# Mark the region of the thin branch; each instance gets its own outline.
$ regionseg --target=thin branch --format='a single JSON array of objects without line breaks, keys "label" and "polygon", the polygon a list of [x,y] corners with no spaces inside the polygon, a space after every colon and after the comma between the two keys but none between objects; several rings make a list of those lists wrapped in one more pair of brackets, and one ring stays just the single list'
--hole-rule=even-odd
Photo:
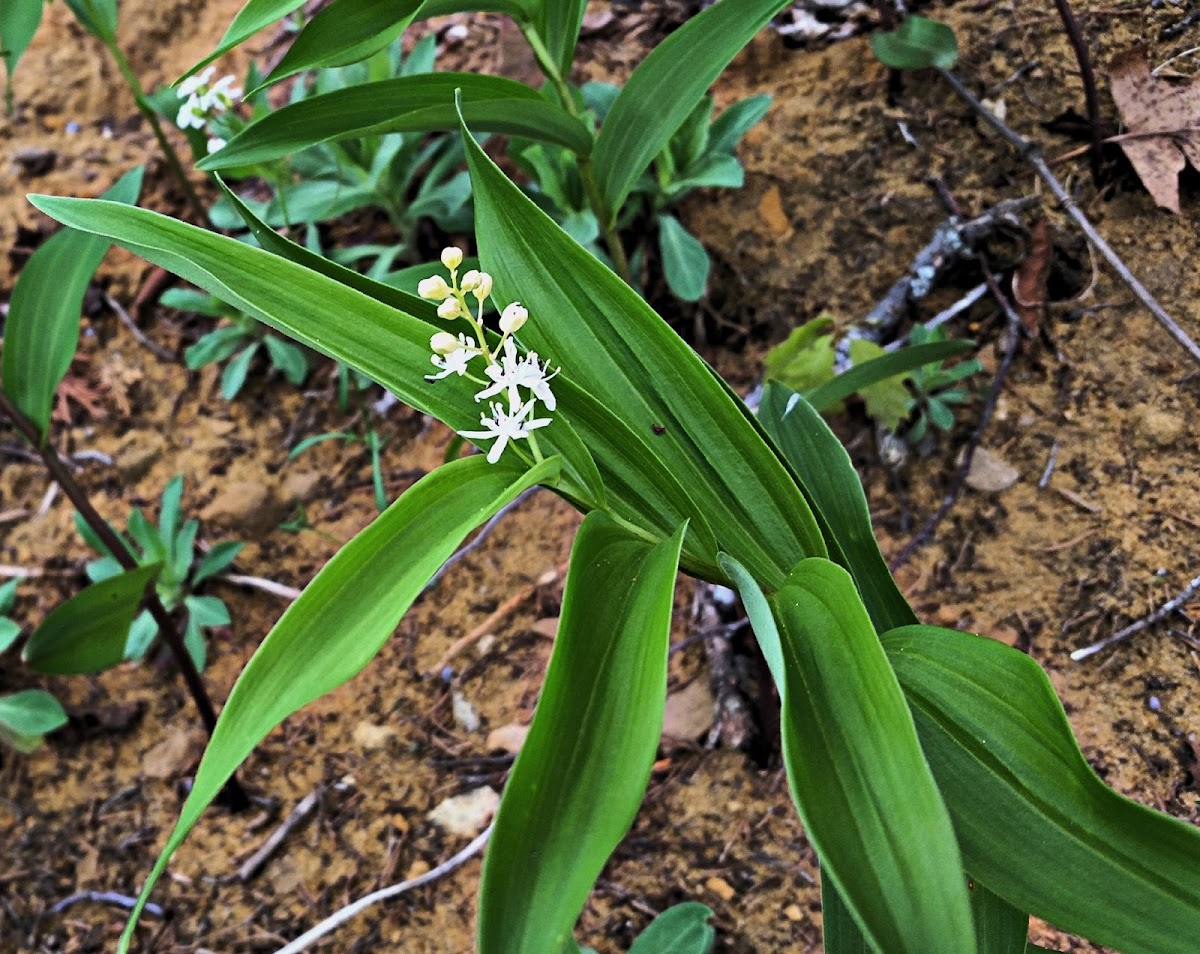
[{"label": "thin branch", "polygon": [[1112,635],[1091,645],[1073,651],[1069,657],[1074,661],[1080,661],[1096,654],[1114,644],[1130,637],[1159,622],[1188,603],[1200,590],[1200,576],[1196,576],[1180,593],[1146,616]]},{"label": "thin branch", "polygon": [[1078,22],[1068,0],[1054,0],[1077,60],[1080,74],[1084,87],[1087,118],[1091,132],[1093,149],[1090,158],[1094,182],[1099,185],[1101,178],[1100,153],[1099,147],[1104,137],[1103,125],[1100,116],[1099,96],[1094,71],[1087,46]]},{"label": "thin branch", "polygon": [[[131,911],[137,904],[136,898],[114,892],[103,891],[84,891],[69,896],[56,903],[50,910],[50,914],[59,914],[76,904],[84,902],[113,905]],[[144,912],[152,917],[163,918],[165,913],[161,906],[152,902],[147,902],[144,906]]]},{"label": "thin branch", "polygon": [[994,129],[1029,162],[1054,195],[1103,257],[1143,304],[1176,341],[1196,360],[1200,363],[1200,348],[1168,314],[1095,229],[1048,166],[1037,144],[1023,138],[985,106],[968,90],[960,78],[945,69],[938,71],[956,93],[989,125]]},{"label": "thin branch", "polygon": [[457,550],[452,556],[448,558],[431,578],[424,588],[423,592],[430,590],[438,584],[449,569],[482,544],[503,518],[512,512],[533,495],[540,488],[535,486],[526,490],[511,502],[503,507],[491,518],[484,525],[471,542]]},{"label": "thin branch", "polygon": [[138,326],[132,317],[120,303],[110,295],[105,293],[104,298],[107,305],[112,310],[138,343],[162,360],[174,363],[176,359],[171,352],[148,337]]},{"label": "thin branch", "polygon": [[391,899],[411,890],[434,881],[451,872],[482,851],[492,832],[493,826],[489,825],[485,830],[457,854],[428,872],[416,877],[374,892],[343,908],[276,952],[276,954],[299,954],[318,940],[375,903]]},{"label": "thin branch", "polygon": [[281,598],[295,601],[301,594],[303,590],[274,581],[259,577],[234,574],[224,574],[215,578],[233,584],[266,592]]}]

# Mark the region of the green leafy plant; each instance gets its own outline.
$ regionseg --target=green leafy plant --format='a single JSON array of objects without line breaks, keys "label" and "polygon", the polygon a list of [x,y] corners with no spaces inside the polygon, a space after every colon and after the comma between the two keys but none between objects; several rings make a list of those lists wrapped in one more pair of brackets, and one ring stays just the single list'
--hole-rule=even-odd
[{"label": "green leafy plant", "polygon": [[167,289],[159,300],[163,306],[195,314],[224,319],[225,323],[208,332],[184,351],[185,366],[193,370],[212,364],[226,363],[220,378],[220,393],[225,400],[233,401],[243,388],[255,358],[261,351],[265,351],[271,369],[280,373],[294,386],[301,387],[309,371],[308,360],[304,350],[281,336],[272,333],[251,317],[224,303],[214,296],[191,289]]},{"label": "green leafy plant", "polygon": [[[137,507],[133,508],[128,519],[126,544],[135,555],[139,566],[156,568],[153,576],[157,593],[168,612],[181,611],[185,618],[184,643],[198,670],[204,669],[207,655],[203,630],[231,624],[226,604],[217,596],[197,594],[197,589],[206,581],[226,570],[245,544],[232,541],[215,544],[202,558],[196,559],[195,543],[200,524],[194,519],[182,520],[183,476],[176,476],[163,490],[158,525],[152,524]],[[87,576],[95,583],[112,580],[122,575],[122,568],[108,546],[77,513],[76,527],[85,541],[103,555],[86,566]],[[123,646],[123,659],[141,659],[148,652],[159,632],[159,624],[145,609],[133,619]]]},{"label": "green leafy plant", "polygon": [[[663,714],[672,599],[678,569],[738,590],[781,699],[782,743],[791,794],[820,862],[827,952],[1024,952],[1029,914],[1129,954],[1189,954],[1200,934],[1200,829],[1117,795],[1089,768],[1046,675],[1029,656],[986,637],[921,625],[887,569],[873,535],[865,497],[845,451],[805,397],[776,382],[767,387],[757,419],[631,288],[562,231],[477,147],[468,125],[529,136],[532,122],[570,137],[570,112],[547,113],[522,92],[487,100],[505,84],[462,74],[441,87],[422,76],[424,102],[390,109],[388,123],[432,124],[460,87],[458,120],[472,180],[481,268],[462,271],[462,252],[451,248],[414,296],[344,268],[277,234],[242,210],[262,249],[118,203],[34,196],[36,206],[66,224],[112,239],[305,344],[354,367],[487,452],[450,461],[419,480],[332,558],[271,630],[231,691],[180,817],[146,883],[118,949],[129,951],[141,907],[182,840],[255,744],[296,709],[350,679],[371,660],[437,569],[472,531],[533,485],[546,486],[586,514],[572,549],[559,628],[534,720],[505,787],[480,880],[477,944],[483,954],[577,950],[572,930],[592,886],[637,812],[656,756]],[[721,0],[667,38],[624,86],[594,142],[584,145],[592,187],[616,210],[742,43],[783,4]],[[547,69],[563,79],[584,4],[506,0]],[[338,13],[349,0],[336,0],[302,30],[289,68],[380,46]],[[310,112],[288,135],[330,138],[328,115]],[[458,0],[426,1],[399,16],[464,9]],[[236,43],[264,5],[251,2],[229,31]],[[504,304],[494,325],[483,320],[488,298]],[[267,4],[276,17],[293,5]]]},{"label": "green leafy plant", "polygon": [[895,31],[875,33],[871,38],[872,49],[876,57],[884,64],[894,69],[907,70],[930,68],[951,69],[957,62],[958,51],[956,35],[951,27],[938,21],[915,15],[906,17]]},{"label": "green leafy plant", "polygon": [[68,719],[60,703],[49,693],[43,690],[30,689],[0,696],[0,743],[23,753],[33,752],[42,744],[44,736],[66,724]]},{"label": "green leafy plant", "polygon": [[[930,425],[942,431],[951,431],[955,422],[954,409],[972,400],[972,394],[962,383],[982,370],[981,362],[972,358],[947,367],[941,360],[914,368],[910,378],[912,393],[907,399],[906,409],[912,417],[912,422],[906,433],[907,440],[914,445],[922,441],[929,432]],[[930,331],[921,326],[915,326],[910,337],[913,347],[948,341],[945,331],[939,328]]]}]

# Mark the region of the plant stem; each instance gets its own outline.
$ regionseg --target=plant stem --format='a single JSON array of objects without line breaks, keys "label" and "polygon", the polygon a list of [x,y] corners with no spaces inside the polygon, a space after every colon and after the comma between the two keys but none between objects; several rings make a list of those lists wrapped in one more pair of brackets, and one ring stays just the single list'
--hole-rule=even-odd
[{"label": "plant stem", "polygon": [[1200,347],[1165,310],[1130,270],[1085,216],[1046,162],[1038,145],[1019,135],[974,96],[956,74],[945,70],[938,70],[943,78],[960,97],[969,104],[980,117],[994,129],[1025,158],[1101,255],[1154,317],[1193,358],[1200,362]]},{"label": "plant stem", "polygon": [[[0,392],[0,409],[35,449],[50,475],[59,485],[83,518],[125,571],[137,569],[137,561],[124,542],[94,508],[87,495],[48,440],[43,441],[37,428],[10,399],[7,394]],[[215,729],[217,717],[202,678],[184,644],[177,625],[153,588],[148,589],[146,604],[173,656],[210,737]],[[225,788],[231,809],[238,810],[249,806],[249,800],[233,775]]]},{"label": "plant stem", "polygon": [[[616,226],[619,209],[608,209],[593,172],[590,156],[578,155],[578,165],[581,179],[591,207],[603,232],[606,246],[612,258],[616,272],[626,283],[632,285],[632,274],[628,257]],[[555,89],[564,107],[570,115],[577,119],[582,118],[569,86],[537,32],[529,24],[521,24],[520,27],[535,56],[536,61]]]},{"label": "plant stem", "polygon": [[150,126],[172,174],[183,190],[197,223],[202,225],[208,222],[207,213],[187,175],[177,154],[166,135],[156,114],[150,105],[139,79],[121,50],[114,40],[104,40],[105,45],[134,96],[137,107]]},{"label": "plant stem", "polygon": [[1087,117],[1091,133],[1093,148],[1090,154],[1090,158],[1094,182],[1099,185],[1101,177],[1100,146],[1104,138],[1104,133],[1100,116],[1099,97],[1096,84],[1095,75],[1086,43],[1068,0],[1054,0],[1077,60],[1080,74],[1084,86]]}]

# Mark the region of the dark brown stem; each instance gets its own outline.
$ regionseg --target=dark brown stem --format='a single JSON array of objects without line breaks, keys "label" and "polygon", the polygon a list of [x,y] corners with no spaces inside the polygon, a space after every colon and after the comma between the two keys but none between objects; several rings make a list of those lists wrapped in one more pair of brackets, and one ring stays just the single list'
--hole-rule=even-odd
[{"label": "dark brown stem", "polygon": [[1102,175],[1100,147],[1105,136],[1100,115],[1099,98],[1094,70],[1090,58],[1089,51],[1078,22],[1068,0],[1054,0],[1076,57],[1085,93],[1086,112],[1092,138],[1093,147],[1090,154],[1090,159],[1094,182],[1099,187]]},{"label": "dark brown stem", "polygon": [[[0,409],[35,449],[50,475],[59,485],[86,522],[125,571],[136,569],[138,565],[135,556],[95,509],[84,491],[48,440],[43,441],[37,427],[4,393],[0,391]],[[146,604],[173,656],[210,738],[218,718],[202,678],[184,644],[177,624],[154,590],[150,588],[146,596]],[[224,789],[229,804],[235,811],[248,806],[249,800],[233,776]]]}]

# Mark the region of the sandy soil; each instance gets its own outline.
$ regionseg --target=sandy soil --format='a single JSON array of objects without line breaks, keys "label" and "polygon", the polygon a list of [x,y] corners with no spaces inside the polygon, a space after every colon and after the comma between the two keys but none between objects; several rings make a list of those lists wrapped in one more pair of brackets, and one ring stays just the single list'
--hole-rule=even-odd
[{"label": "sandy soil", "polygon": [[[1116,790],[1192,822],[1200,822],[1196,642],[1183,615],[1083,664],[1069,661],[1070,650],[1108,634],[1180,590],[1200,563],[1196,419],[1200,373],[1103,268],[1087,296],[1046,310],[1040,341],[1018,359],[983,445],[1020,471],[1018,483],[998,495],[969,491],[899,577],[924,619],[992,634],[1025,650],[1049,671],[1088,759]],[[271,951],[332,910],[373,889],[433,866],[463,846],[425,818],[443,798],[485,784],[500,789],[507,765],[484,743],[490,729],[529,720],[549,651],[545,621],[556,616],[561,589],[545,586],[499,625],[484,650],[459,658],[455,685],[481,716],[477,733],[455,726],[448,684],[426,674],[447,648],[516,591],[564,562],[579,517],[546,493],[530,499],[419,603],[362,676],[286,722],[248,760],[242,777],[262,802],[243,816],[213,809],[177,855],[155,898],[173,917],[144,923],[145,951]],[[745,189],[695,197],[684,216],[717,257],[714,287],[700,318],[723,343],[704,352],[738,386],[756,380],[765,348],[798,322],[827,311],[846,323],[868,311],[947,215],[927,177],[941,176],[969,212],[1039,190],[1029,170],[934,77],[908,77],[896,105],[886,103],[887,75],[861,39],[795,49],[764,33],[718,83],[718,101],[768,91],[776,105],[744,145]],[[98,415],[73,407],[60,447],[111,454],[113,466],[88,463],[83,475],[103,514],[122,520],[129,505],[151,506],[174,473],[187,474],[186,503],[204,519],[202,540],[249,539],[236,569],[299,587],[374,514],[367,457],[327,444],[288,464],[285,450],[302,436],[342,427],[326,366],[311,375],[306,393],[258,374],[235,403],[221,401],[213,375],[154,358],[106,308],[91,308],[75,376],[98,394]],[[53,903],[83,889],[135,893],[174,820],[203,743],[182,690],[163,660],[87,678],[36,681],[8,656],[0,670],[0,690],[44,683],[65,701],[73,723],[32,757],[0,756],[0,951],[109,951],[125,920],[119,909],[87,904],[52,916]],[[721,951],[819,951],[820,919],[815,863],[777,764],[692,744],[665,752],[640,818],[601,879],[578,935],[603,952],[623,951],[656,910],[692,898],[714,907]],[[146,130],[99,49],[56,3],[17,75],[17,116],[0,124],[3,153],[35,147],[55,150],[54,169],[37,177],[0,162],[0,295],[51,225],[20,198],[26,191],[95,196],[135,162],[151,162],[145,205],[183,213]],[[1083,102],[1074,62],[1053,12],[979,3],[939,10],[960,35],[963,74],[975,88],[1004,98],[1010,123],[1059,156],[1079,143],[1042,125]],[[1191,334],[1200,338],[1200,237],[1194,227],[1200,192],[1187,182],[1181,218],[1157,209],[1125,167],[1101,196],[1080,157],[1057,165],[1098,227]],[[79,585],[86,552],[61,495],[43,506],[46,483],[38,467],[9,452],[15,436],[0,429],[0,563],[48,570],[22,587],[16,616],[32,624]],[[937,504],[978,414],[978,403],[933,453],[892,474],[878,462],[871,425],[857,408],[836,423],[863,473],[886,552],[895,553]],[[478,861],[453,875],[359,918],[324,950],[469,951]],[[122,41],[149,87],[170,79],[211,47],[240,3],[125,0]],[[1142,40],[1155,64],[1195,43],[1195,30],[1166,41],[1158,37],[1181,13],[1126,1],[1093,13],[1087,35],[1100,72],[1116,53]],[[279,598],[217,582],[235,623],[213,641],[207,680],[219,700],[283,607]],[[403,407],[381,419],[389,492],[397,494],[440,460],[448,433]],[[352,776],[248,885],[235,870],[301,798]],[[1092,282],[1086,247],[1065,216],[1044,204],[1055,247],[1051,295],[1064,300]],[[640,56],[637,44],[619,43],[622,18],[586,36],[580,75],[620,77]],[[474,42],[448,57],[520,75],[527,65],[505,31],[487,19]],[[99,271],[98,285],[128,305],[150,270],[118,250]],[[176,354],[209,326],[162,310],[144,330]],[[985,298],[954,327],[983,341],[982,360],[993,371],[998,324]],[[927,319],[979,281],[977,269],[963,266],[913,312]],[[672,655],[671,688],[705,678],[700,645]],[[1016,265],[1026,249],[1011,240],[991,250],[999,266]],[[1040,928],[1035,937],[1062,950],[1100,950]],[[680,590],[675,640],[689,636],[688,588]],[[313,529],[291,534],[277,527],[302,506]],[[1046,487],[1038,485],[1054,445],[1057,465]],[[637,36],[651,43],[662,17]]]}]

